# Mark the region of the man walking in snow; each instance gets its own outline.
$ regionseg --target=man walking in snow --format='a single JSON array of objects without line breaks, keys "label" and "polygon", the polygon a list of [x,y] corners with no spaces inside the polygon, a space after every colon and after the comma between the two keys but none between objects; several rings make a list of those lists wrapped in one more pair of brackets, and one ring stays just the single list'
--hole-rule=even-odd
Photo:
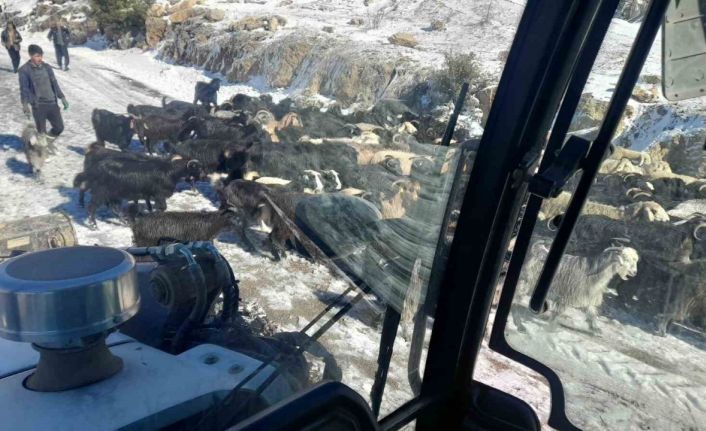
[{"label": "man walking in snow", "polygon": [[7,50],[10,56],[14,72],[17,73],[20,61],[20,45],[22,41],[22,38],[15,25],[12,21],[8,21],[6,28],[2,32],[0,37],[3,45]]},{"label": "man walking in snow", "polygon": [[52,41],[54,45],[58,66],[60,70],[63,63],[63,68],[65,71],[69,71],[69,62],[70,62],[68,50],[68,46],[70,39],[70,33],[68,27],[62,24],[58,21],[54,21],[47,38]]},{"label": "man walking in snow", "polygon": [[46,121],[50,123],[52,128],[49,132],[49,136],[52,141],[63,132],[64,126],[62,116],[56,100],[61,100],[65,111],[69,105],[55,77],[52,67],[43,62],[43,52],[40,46],[30,45],[28,49],[30,60],[19,69],[19,77],[21,100],[24,114],[29,117],[30,109],[34,119],[37,131],[42,139],[46,139],[47,132],[46,127]]}]

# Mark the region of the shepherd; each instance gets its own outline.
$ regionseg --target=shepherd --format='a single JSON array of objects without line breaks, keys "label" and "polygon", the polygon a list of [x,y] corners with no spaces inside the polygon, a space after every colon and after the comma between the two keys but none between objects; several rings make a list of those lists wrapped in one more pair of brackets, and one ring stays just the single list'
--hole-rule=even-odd
[{"label": "shepherd", "polygon": [[20,61],[20,47],[22,40],[22,38],[15,25],[13,21],[8,21],[6,28],[2,32],[1,37],[1,41],[7,50],[11,59],[14,73],[18,72]]},{"label": "shepherd", "polygon": [[57,61],[59,69],[62,69],[62,63],[63,65],[63,70],[68,71],[69,67],[70,57],[69,59],[68,45],[70,41],[70,33],[68,27],[58,21],[54,21],[48,35],[48,39],[52,41],[54,45]]},{"label": "shepherd", "polygon": [[51,149],[53,140],[63,132],[64,126],[62,116],[57,101],[61,100],[65,111],[70,107],[57,81],[51,66],[43,62],[43,49],[36,45],[28,45],[30,60],[19,69],[19,77],[21,101],[24,113],[29,117],[30,107],[39,137],[43,140],[47,139],[46,123],[48,120],[52,127],[48,135],[49,141],[48,145]]}]

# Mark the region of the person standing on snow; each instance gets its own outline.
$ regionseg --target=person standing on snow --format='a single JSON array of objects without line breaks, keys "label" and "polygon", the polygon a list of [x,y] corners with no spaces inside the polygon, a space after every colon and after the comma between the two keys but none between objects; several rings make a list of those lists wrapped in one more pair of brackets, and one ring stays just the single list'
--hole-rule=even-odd
[{"label": "person standing on snow", "polygon": [[19,70],[19,77],[21,100],[24,114],[29,117],[30,109],[34,119],[37,131],[42,138],[46,139],[47,132],[46,127],[46,121],[50,123],[52,128],[49,132],[49,136],[52,140],[61,134],[64,129],[63,118],[56,100],[61,100],[65,111],[69,105],[55,77],[52,67],[43,62],[43,52],[40,46],[30,44],[28,48],[30,59]]},{"label": "person standing on snow", "polygon": [[58,65],[60,70],[62,67],[62,63],[65,71],[69,71],[69,62],[70,62],[68,50],[68,45],[70,41],[70,33],[68,27],[62,24],[58,21],[54,21],[48,35],[48,39],[53,42],[55,50]]},{"label": "person standing on snow", "polygon": [[15,25],[11,20],[7,24],[6,29],[1,32],[1,41],[9,53],[12,63],[14,73],[17,73],[20,62],[20,45],[22,41],[22,38]]}]

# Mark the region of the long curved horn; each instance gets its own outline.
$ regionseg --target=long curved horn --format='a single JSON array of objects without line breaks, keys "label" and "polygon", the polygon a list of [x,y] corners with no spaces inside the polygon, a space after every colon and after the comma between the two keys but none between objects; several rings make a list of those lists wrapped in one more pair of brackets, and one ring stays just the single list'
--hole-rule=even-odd
[{"label": "long curved horn", "polygon": [[554,218],[550,218],[546,220],[546,225],[548,230],[552,232],[554,232],[558,230],[558,229],[554,224]]},{"label": "long curved horn", "polygon": [[411,180],[407,179],[401,179],[397,180],[392,183],[392,187],[397,187],[399,183],[404,183],[411,184]]},{"label": "long curved horn", "polygon": [[201,165],[200,161],[196,159],[192,159],[188,161],[186,165],[187,168],[192,168],[194,164],[198,166],[197,167]]},{"label": "long curved horn", "polygon": [[632,199],[636,199],[640,197],[652,198],[653,196],[653,195],[649,193],[644,191],[639,191],[641,192],[638,192],[632,196]]},{"label": "long curved horn", "polygon": [[703,238],[699,236],[699,230],[703,228],[706,228],[706,222],[702,222],[695,227],[693,232],[693,236],[697,241],[701,241]]},{"label": "long curved horn", "polygon": [[644,191],[638,187],[634,187],[629,189],[625,192],[625,194],[628,198],[632,199],[635,197],[631,194],[636,193]]},{"label": "long curved horn", "polygon": [[624,183],[628,181],[630,179],[635,176],[637,176],[637,174],[633,173],[630,173],[623,175],[623,181]]}]

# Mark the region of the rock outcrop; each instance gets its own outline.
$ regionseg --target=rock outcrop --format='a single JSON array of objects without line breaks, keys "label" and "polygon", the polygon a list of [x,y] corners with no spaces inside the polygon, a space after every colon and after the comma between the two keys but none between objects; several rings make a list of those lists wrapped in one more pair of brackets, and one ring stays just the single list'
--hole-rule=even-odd
[{"label": "rock outcrop", "polygon": [[404,33],[400,32],[396,33],[388,38],[389,42],[395,45],[411,48],[415,48],[419,44],[416,38],[413,34],[409,33]]},{"label": "rock outcrop", "polygon": [[188,23],[172,27],[159,51],[162,56],[180,64],[197,65],[210,71],[222,73],[230,80],[237,82],[248,82],[254,77],[261,77],[270,87],[286,87],[308,94],[320,94],[334,98],[346,105],[358,102],[365,104],[372,104],[381,97],[403,97],[410,88],[424,79],[424,72],[391,48],[389,52],[367,50],[364,46],[320,32],[297,32],[273,39],[271,33],[242,30],[213,35],[210,25]]},{"label": "rock outcrop", "polygon": [[167,29],[168,23],[166,19],[155,17],[148,17],[146,20],[146,42],[149,47],[156,47],[159,42],[163,39]]}]

